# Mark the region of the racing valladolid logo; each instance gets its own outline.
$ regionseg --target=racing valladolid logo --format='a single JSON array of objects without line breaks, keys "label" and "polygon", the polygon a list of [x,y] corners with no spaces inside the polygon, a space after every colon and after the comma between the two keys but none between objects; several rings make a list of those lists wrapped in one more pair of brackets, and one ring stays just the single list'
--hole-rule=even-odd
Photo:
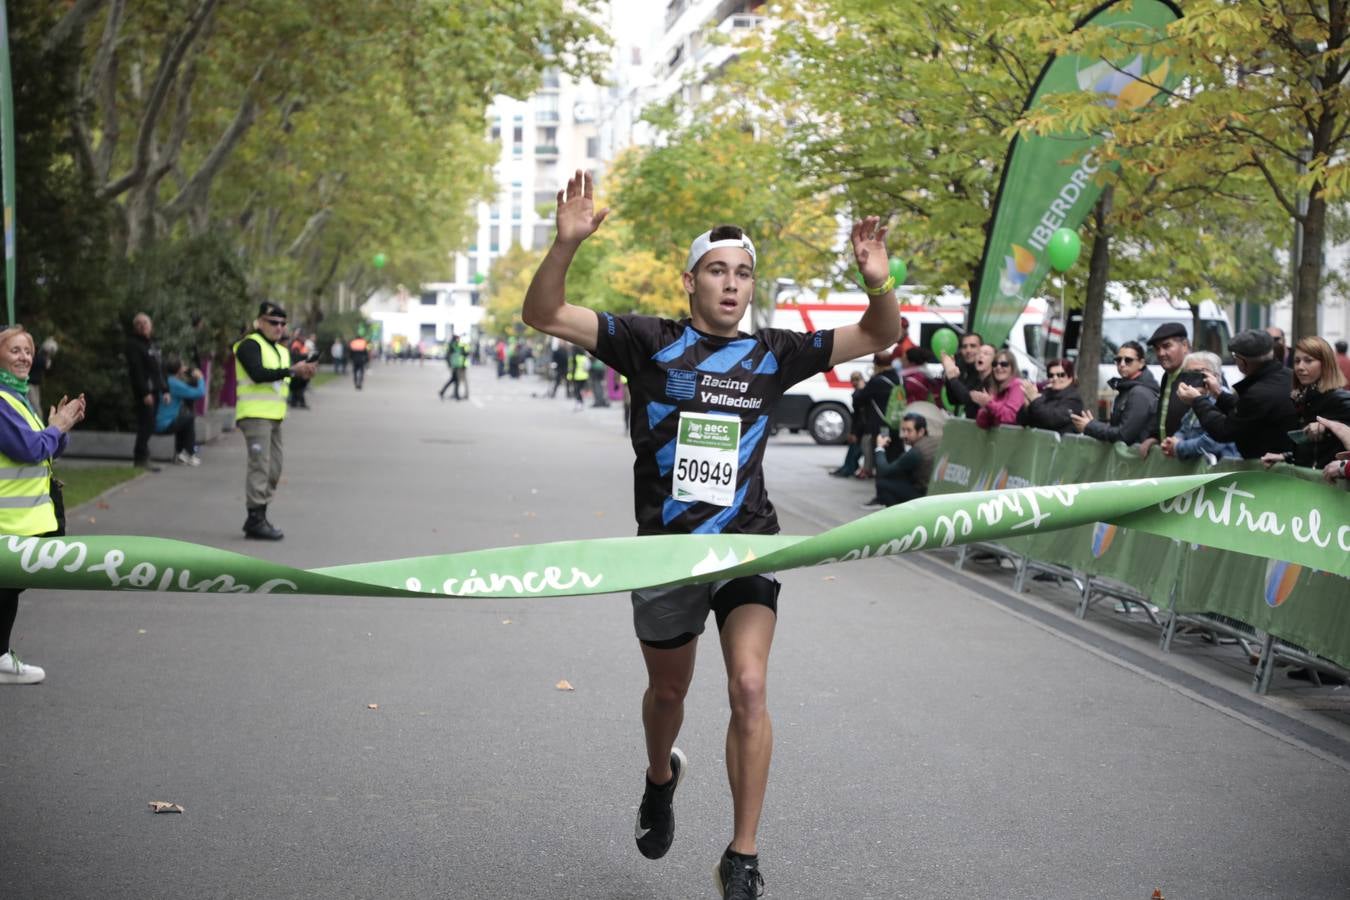
[{"label": "racing valladolid logo", "polygon": [[1127,111],[1144,107],[1158,92],[1158,85],[1164,84],[1170,64],[1165,60],[1147,74],[1143,74],[1146,59],[1144,54],[1140,54],[1122,67],[1103,60],[1076,72],[1079,88],[1105,95],[1102,101],[1111,108]]},{"label": "racing valladolid logo", "polygon": [[1036,257],[1027,249],[1017,244],[1011,244],[1011,254],[1005,256],[1005,264],[1000,276],[1000,288],[1003,294],[1013,297],[1019,293],[1022,285],[1034,270],[1037,262]]}]

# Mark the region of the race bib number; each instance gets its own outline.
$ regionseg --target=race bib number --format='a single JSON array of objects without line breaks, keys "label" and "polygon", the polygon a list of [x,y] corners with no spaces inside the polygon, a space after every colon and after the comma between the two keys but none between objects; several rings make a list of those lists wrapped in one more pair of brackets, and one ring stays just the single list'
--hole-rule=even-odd
[{"label": "race bib number", "polygon": [[739,418],[686,412],[680,413],[672,488],[674,499],[682,501],[699,501],[725,507],[733,504],[739,461],[739,444],[741,423]]}]

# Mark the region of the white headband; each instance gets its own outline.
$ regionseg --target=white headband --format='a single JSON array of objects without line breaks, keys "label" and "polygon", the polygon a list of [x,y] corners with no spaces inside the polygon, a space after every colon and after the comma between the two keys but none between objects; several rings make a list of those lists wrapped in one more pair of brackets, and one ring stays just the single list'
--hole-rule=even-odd
[{"label": "white headband", "polygon": [[711,230],[700,235],[692,242],[685,271],[692,272],[701,258],[713,249],[728,247],[743,249],[750,255],[752,267],[756,264],[756,253],[754,245],[747,235],[737,239],[724,239],[715,241],[711,240]]}]

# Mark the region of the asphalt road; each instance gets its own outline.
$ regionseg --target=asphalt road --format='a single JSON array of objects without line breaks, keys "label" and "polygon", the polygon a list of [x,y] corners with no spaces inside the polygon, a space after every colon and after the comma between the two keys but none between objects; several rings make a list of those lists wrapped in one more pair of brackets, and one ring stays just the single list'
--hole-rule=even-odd
[{"label": "asphalt road", "polygon": [[[723,753],[726,701],[718,651],[705,645],[680,741],[692,764],[676,800],[678,835],[669,856],[654,863],[637,854],[630,835],[644,767],[638,704],[644,681],[625,596],[520,601],[33,592],[24,594],[13,645],[49,673],[44,685],[0,691],[0,898],[712,898],[711,869],[731,833]],[[1054,596],[1014,598],[1002,576],[957,575],[941,556],[786,572],[770,685],[776,752],[759,845],[769,898],[1150,898],[1344,898],[1350,890],[1350,745],[1341,696],[1329,690],[1259,699],[1200,650],[1163,656],[1129,626],[1071,620]],[[204,466],[144,476],[72,514],[71,532],[175,536],[307,567],[533,542],[632,534],[629,451],[616,408],[573,411],[570,401],[531,397],[540,384],[471,369],[473,400],[438,402],[443,364],[375,367],[360,394],[341,381],[311,392],[313,407],[286,422],[287,472],[270,517],[288,536],[276,545],[242,540],[244,455],[237,431],[204,448]],[[823,477],[841,453],[786,434],[772,441],[767,469],[785,532],[806,534],[858,515],[868,486]],[[149,801],[182,803],[184,814],[151,814]]]}]

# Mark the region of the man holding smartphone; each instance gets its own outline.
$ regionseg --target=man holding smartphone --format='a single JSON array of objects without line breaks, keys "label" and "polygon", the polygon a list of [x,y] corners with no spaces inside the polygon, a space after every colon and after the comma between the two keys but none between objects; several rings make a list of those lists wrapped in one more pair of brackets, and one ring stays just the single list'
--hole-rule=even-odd
[{"label": "man holding smartphone", "polygon": [[1253,329],[1241,332],[1231,339],[1229,348],[1244,378],[1235,385],[1233,394],[1222,393],[1218,378],[1211,372],[1204,372],[1204,387],[1195,387],[1182,381],[1177,385],[1176,396],[1178,401],[1192,408],[1205,432],[1218,441],[1233,442],[1244,459],[1260,459],[1266,452],[1282,453],[1294,449],[1288,433],[1302,426],[1291,398],[1292,372],[1274,357],[1274,343],[1270,335],[1263,331]]},{"label": "man holding smartphone", "polygon": [[[590,176],[578,171],[558,195],[557,235],[526,292],[521,316],[527,325],[588,350],[628,379],[633,408],[629,429],[635,453],[634,492],[639,534],[776,533],[779,529],[761,468],[772,407],[790,385],[841,362],[891,346],[899,334],[899,315],[884,242],[886,230],[875,217],[867,217],[852,228],[851,244],[870,299],[858,323],[811,335],[771,328],[748,335],[737,329],[754,293],[757,255],[751,239],[737,226],[717,226],[693,240],[682,277],[691,314],[680,321],[637,315],[614,315],[570,304],[565,297],[565,274],[581,243],[599,228],[609,210],[595,211]],[[730,707],[726,759],[733,806],[732,838],[714,873],[724,898],[751,900],[762,888],[756,840],[772,752],[772,731],[766,700],[768,658],[777,619],[778,581],[770,574],[661,590],[635,591],[632,598],[635,628],[649,679],[641,706],[648,765],[635,833],[638,850],[649,859],[664,857],[674,838],[673,794],[688,770],[686,757],[674,744],[683,722],[684,700],[694,672],[695,648],[710,611],[716,617],[728,679]]]},{"label": "man holding smartphone", "polygon": [[287,321],[285,309],[271,301],[262,301],[254,329],[234,346],[237,382],[236,422],[246,441],[247,451],[246,495],[247,515],[243,530],[247,539],[280,540],[284,534],[267,520],[267,509],[281,476],[283,459],[281,426],[288,408],[287,389],[293,377],[308,379],[315,373],[315,363],[305,361],[291,362],[290,352],[281,339]]}]

